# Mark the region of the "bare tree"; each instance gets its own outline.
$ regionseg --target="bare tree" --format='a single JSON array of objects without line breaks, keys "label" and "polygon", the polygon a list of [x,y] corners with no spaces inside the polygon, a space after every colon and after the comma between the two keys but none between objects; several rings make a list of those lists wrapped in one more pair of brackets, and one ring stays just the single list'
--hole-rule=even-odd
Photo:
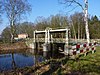
[{"label": "bare tree", "polygon": [[5,12],[9,21],[11,29],[11,42],[13,42],[15,29],[15,24],[18,20],[19,19],[23,16],[21,15],[23,15],[28,12],[32,10],[31,9],[29,3],[28,4],[27,0],[1,0],[3,1],[4,9]]},{"label": "bare tree", "polygon": [[[84,19],[85,24],[86,36],[88,44],[90,41],[89,33],[88,22],[88,0],[84,0],[84,4],[80,1],[82,0],[59,0],[60,3],[67,4],[67,6],[73,6],[74,4],[75,8],[78,6],[80,6],[82,8],[84,15]],[[75,5],[76,3],[76,7]]]}]

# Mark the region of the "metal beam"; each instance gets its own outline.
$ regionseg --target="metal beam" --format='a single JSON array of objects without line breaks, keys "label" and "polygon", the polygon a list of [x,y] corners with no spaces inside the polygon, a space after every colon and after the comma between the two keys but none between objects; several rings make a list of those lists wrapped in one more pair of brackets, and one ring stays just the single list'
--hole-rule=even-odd
[{"label": "metal beam", "polygon": [[57,29],[55,30],[50,30],[50,32],[67,32],[65,31],[69,29]]},{"label": "metal beam", "polygon": [[[50,33],[59,32],[67,32],[65,31],[70,29],[57,29],[55,30],[49,30]],[[35,31],[36,34],[41,34],[47,32],[45,30],[43,31]]]},{"label": "metal beam", "polygon": [[36,34],[41,34],[47,32],[45,31],[35,31]]}]

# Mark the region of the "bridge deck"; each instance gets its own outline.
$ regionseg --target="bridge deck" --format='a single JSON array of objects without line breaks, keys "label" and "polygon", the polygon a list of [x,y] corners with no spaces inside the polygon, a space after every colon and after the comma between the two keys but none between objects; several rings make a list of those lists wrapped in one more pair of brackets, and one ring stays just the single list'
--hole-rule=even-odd
[{"label": "bridge deck", "polygon": [[[50,42],[55,43],[65,43],[66,39],[64,38],[52,38],[50,41]],[[72,42],[82,42],[80,43],[85,42],[86,42],[86,39],[74,40],[76,39],[69,39],[69,43]],[[37,38],[36,37],[35,42],[39,42],[44,43],[45,42],[45,38]],[[33,43],[34,42],[34,38],[29,38],[31,39],[26,39],[27,42]],[[92,43],[94,40],[91,40]]]},{"label": "bridge deck", "polygon": [[[57,43],[65,43],[65,40],[67,39],[62,38],[64,39],[60,38],[54,38],[50,40],[50,42]],[[45,38],[37,38],[36,37],[35,42],[45,42]],[[33,42],[34,41],[33,37],[32,39],[27,39],[27,41]]]}]

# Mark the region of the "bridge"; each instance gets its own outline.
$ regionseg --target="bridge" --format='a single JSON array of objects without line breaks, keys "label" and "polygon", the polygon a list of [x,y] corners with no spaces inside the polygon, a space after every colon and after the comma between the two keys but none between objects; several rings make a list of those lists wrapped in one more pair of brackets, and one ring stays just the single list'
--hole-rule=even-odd
[{"label": "bridge", "polygon": [[[68,41],[69,34],[68,36],[69,30],[68,28],[62,29],[56,29],[54,30],[50,28],[47,28],[43,31],[39,31],[35,30],[33,36],[33,38],[31,39],[27,39],[31,42],[30,46],[31,48],[36,49],[37,49],[38,46],[37,45],[38,42],[38,45],[42,43],[43,52],[44,51],[49,51],[50,49],[51,44],[54,43],[63,43],[64,45],[65,46],[68,46],[68,43],[69,39]],[[60,37],[58,38],[53,36],[54,34],[55,33],[60,33],[57,35],[59,36],[59,34],[64,33],[63,34],[62,38]],[[64,52],[68,52],[68,49],[67,51],[66,47],[64,48]],[[28,42],[27,41],[27,43],[28,43]]]},{"label": "bridge", "polygon": [[[55,46],[56,44],[56,49],[62,51],[64,52],[62,53],[69,55],[67,54],[76,55],[78,52],[78,54],[81,53],[87,53],[87,52],[92,50],[94,54],[95,48],[95,44],[89,43],[91,44],[84,43],[86,44],[80,44],[79,43],[73,46],[71,45],[70,47],[69,43],[73,42],[71,41],[78,42],[74,40],[76,39],[70,39],[70,30],[68,28],[62,29],[56,29],[54,30],[50,28],[47,28],[43,31],[39,31],[35,30],[34,33],[33,37],[34,36],[32,39],[28,39],[29,43],[30,42],[29,46],[35,50],[36,50],[41,46],[44,52],[45,51],[55,50]],[[59,36],[59,34],[63,33],[63,36],[62,37],[54,37],[53,33],[54,34],[55,32],[56,34],[59,33],[58,36]],[[86,42],[86,40],[79,40],[81,41],[77,41],[80,42]],[[85,47],[84,45],[85,45],[87,46]]]}]

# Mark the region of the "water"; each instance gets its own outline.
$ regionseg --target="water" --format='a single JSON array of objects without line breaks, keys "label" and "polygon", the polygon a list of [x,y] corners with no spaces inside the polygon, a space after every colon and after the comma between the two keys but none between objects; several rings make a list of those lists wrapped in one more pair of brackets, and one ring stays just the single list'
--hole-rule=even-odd
[{"label": "water", "polygon": [[36,61],[40,62],[44,61],[44,60],[43,56],[39,55],[34,55],[29,53],[23,52],[25,53],[12,53],[6,54],[8,53],[4,54],[0,54],[0,71],[3,71],[12,70],[16,68],[24,68],[26,66],[32,66],[36,64]]},{"label": "water", "polygon": [[58,50],[53,51],[52,49],[50,52],[40,52],[38,50],[34,50],[37,51],[39,52],[33,52],[35,51],[33,50],[20,50],[22,51],[18,50],[16,50],[12,52],[7,51],[9,52],[3,52],[5,51],[1,52],[0,50],[0,72],[5,71],[11,70],[15,70],[17,68],[23,68],[27,66],[33,66],[38,63],[46,60],[50,59],[51,57],[55,59],[58,58],[60,58],[64,56],[63,54],[59,54]]}]

